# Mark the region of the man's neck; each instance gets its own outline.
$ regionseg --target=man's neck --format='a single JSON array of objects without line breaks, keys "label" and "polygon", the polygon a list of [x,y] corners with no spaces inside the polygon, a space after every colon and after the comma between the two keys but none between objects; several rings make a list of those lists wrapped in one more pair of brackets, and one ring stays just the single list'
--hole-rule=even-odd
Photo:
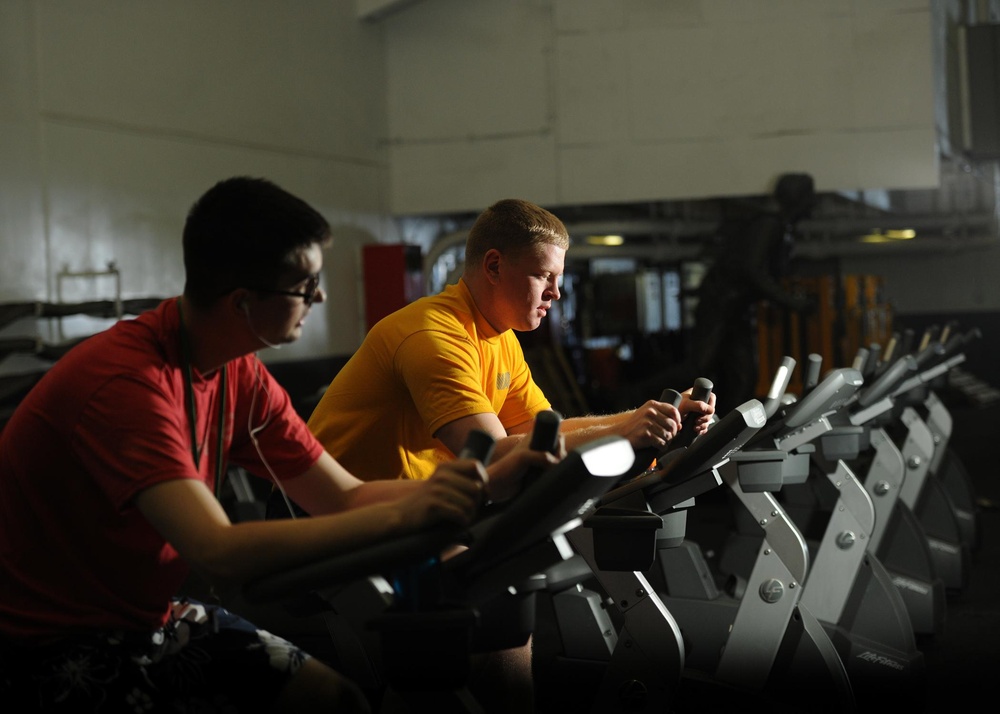
[{"label": "man's neck", "polygon": [[485,279],[463,275],[462,280],[465,284],[480,317],[487,322],[498,335],[504,331],[498,328],[499,321],[493,312],[492,285]]},{"label": "man's neck", "polygon": [[231,323],[222,313],[224,307],[221,303],[208,308],[201,308],[192,303],[186,296],[181,296],[179,305],[181,309],[182,329],[186,331],[192,365],[203,376],[210,375],[229,361],[253,351],[242,344],[244,336],[234,331]]}]

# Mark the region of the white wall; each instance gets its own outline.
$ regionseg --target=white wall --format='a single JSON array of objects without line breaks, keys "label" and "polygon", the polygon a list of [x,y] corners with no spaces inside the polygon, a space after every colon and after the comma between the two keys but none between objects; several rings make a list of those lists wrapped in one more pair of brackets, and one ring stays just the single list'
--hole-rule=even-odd
[{"label": "white wall", "polygon": [[[995,313],[1000,311],[1000,247],[994,235],[971,250],[961,250],[963,240],[956,235],[952,245],[933,252],[908,252],[900,256],[881,254],[863,258],[856,257],[842,261],[843,272],[882,275],[885,279],[885,294],[899,314],[949,315],[957,313]],[[957,138],[961,116],[956,98],[959,83],[957,33],[958,24],[1000,22],[1000,2],[996,0],[933,0],[930,4],[933,31],[932,36],[935,97],[934,114],[942,154],[947,155],[953,152],[952,139]],[[943,165],[939,177],[941,192],[935,197],[944,209],[957,216],[976,213],[982,210],[968,190],[969,176],[955,176],[956,166]],[[997,190],[1000,180],[997,165],[974,167],[974,181],[986,195]]]},{"label": "white wall", "polygon": [[393,210],[402,213],[477,209],[507,195],[525,196],[547,206],[765,193],[775,174],[791,170],[812,170],[820,190],[931,187],[937,182],[931,19],[928,0],[594,0],[423,0],[385,19]]},{"label": "white wall", "polygon": [[[163,3],[128,0],[2,0],[0,16],[0,301],[53,300],[57,271],[101,270],[112,260],[121,268],[123,297],[170,296],[184,286],[180,236],[186,210],[197,197],[219,179],[238,174],[266,176],[315,205],[337,229],[337,240],[326,256],[324,283],[331,297],[325,307],[318,306],[301,343],[265,357],[289,359],[297,356],[351,352],[363,335],[357,264],[360,243],[394,239],[394,225],[387,217],[383,44],[379,25],[357,22],[353,0],[214,0],[173,0]],[[63,282],[63,300],[110,298],[107,284],[79,278]]]},{"label": "white wall", "polygon": [[[766,193],[774,176],[785,171],[810,170],[820,190],[936,189],[942,182],[939,152],[948,151],[956,104],[949,100],[956,80],[955,23],[996,21],[997,0],[645,0],[424,0],[406,5],[385,19],[392,209],[401,213],[477,210],[504,196],[520,196],[550,206]],[[1000,289],[991,278],[1000,268],[1000,248],[980,248],[971,253],[958,250],[844,259],[844,272],[883,274],[895,310],[910,313],[1000,310]]]},{"label": "white wall", "polygon": [[[233,0],[0,0],[0,302],[54,299],[57,272],[101,269],[113,259],[122,270],[124,297],[177,294],[182,286],[180,234],[185,212],[195,198],[219,178],[240,173],[267,176],[316,205],[337,228],[337,241],[326,257],[324,281],[332,299],[316,313],[302,341],[265,359],[348,354],[360,343],[364,329],[359,262],[360,244],[408,239],[389,214],[476,210],[510,194],[552,205],[761,193],[770,177],[781,170],[811,170],[823,190],[934,186],[941,107],[934,104],[932,11],[963,6],[959,0],[931,4],[925,0]],[[996,250],[974,255],[922,256],[859,266],[859,272],[884,272],[901,310],[1000,307],[1000,290],[989,278],[1000,266]],[[95,298],[96,284],[64,295],[67,300]],[[912,271],[942,280],[909,281]],[[16,324],[0,334],[20,334]]]}]

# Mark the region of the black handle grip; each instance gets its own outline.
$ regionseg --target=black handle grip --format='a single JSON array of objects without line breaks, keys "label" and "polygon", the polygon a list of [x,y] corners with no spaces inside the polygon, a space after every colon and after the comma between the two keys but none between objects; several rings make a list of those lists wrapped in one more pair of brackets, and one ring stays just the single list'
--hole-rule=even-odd
[{"label": "black handle grip", "polygon": [[932,366],[940,360],[945,353],[945,346],[938,342],[932,342],[925,348],[914,355],[916,364],[918,370],[926,369]]},{"label": "black handle grip", "polygon": [[474,459],[479,461],[485,465],[488,464],[493,452],[495,445],[495,439],[485,431],[477,429],[473,429],[467,435],[465,444],[459,452],[458,457],[464,459]]},{"label": "black handle grip", "polygon": [[912,328],[905,328],[902,333],[897,346],[898,352],[900,357],[910,354],[914,351],[915,333]]},{"label": "black handle grip", "polygon": [[[535,422],[529,446],[533,451],[546,451],[555,455],[558,451],[559,428],[563,417],[559,412],[552,410],[545,410],[536,415]],[[527,470],[522,478],[521,487],[522,491],[538,479],[545,470],[538,467],[532,467]]]},{"label": "black handle grip", "polygon": [[869,350],[869,356],[862,373],[863,377],[867,380],[874,376],[881,363],[881,352],[882,346],[878,343],[871,343]]},{"label": "black handle grip", "polygon": [[853,361],[851,367],[859,372],[863,372],[870,356],[869,350],[865,347],[858,347]]},{"label": "black handle grip", "polygon": [[[681,429],[667,445],[662,453],[667,453],[678,448],[689,446],[696,436],[694,426],[700,415],[693,413],[689,413],[683,417]],[[715,384],[711,380],[702,377],[695,380],[691,392],[690,399],[697,401],[708,402]],[[680,398],[674,405],[679,407]]]},{"label": "black handle grip", "polygon": [[692,387],[691,395],[691,399],[697,401],[707,402],[714,388],[714,385],[712,381],[703,377],[701,377],[696,379]]},{"label": "black handle grip", "polygon": [[559,430],[563,415],[554,410],[545,410],[536,415],[530,446],[533,451],[547,451],[553,454],[557,453]]},{"label": "black handle grip", "polygon": [[665,389],[661,394],[659,401],[672,404],[675,408],[679,408],[683,400],[683,395],[678,391],[671,389]]},{"label": "black handle grip", "polygon": [[[635,460],[633,466],[623,477],[628,478],[644,472],[650,467],[662,451],[660,447],[645,447],[635,450]],[[662,391],[658,401],[673,404],[675,407],[679,405],[683,397],[675,390],[668,388]]]},{"label": "black handle grip", "polygon": [[819,381],[822,364],[822,356],[817,353],[810,353],[807,358],[805,381],[803,388],[804,393],[815,388]]},{"label": "black handle grip", "polygon": [[874,404],[883,398],[890,395],[895,388],[914,373],[917,368],[915,358],[911,355],[906,355],[890,365],[873,381],[860,392],[858,398],[858,407],[865,408]]},{"label": "black handle grip", "polygon": [[982,336],[978,328],[974,328],[965,333],[954,332],[947,341],[941,340],[944,347],[943,359],[952,357],[960,352],[970,343]]}]

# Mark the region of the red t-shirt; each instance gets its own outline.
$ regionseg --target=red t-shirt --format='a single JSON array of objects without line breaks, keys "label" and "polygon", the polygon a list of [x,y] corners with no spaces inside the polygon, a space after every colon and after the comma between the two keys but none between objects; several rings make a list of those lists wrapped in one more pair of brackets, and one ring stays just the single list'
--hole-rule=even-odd
[{"label": "red t-shirt", "polygon": [[[152,630],[166,622],[169,600],[189,574],[187,565],[132,504],[137,493],[157,483],[180,478],[200,479],[214,490],[221,373],[204,377],[194,370],[193,381],[197,417],[196,438],[202,448],[199,468],[195,469],[186,401],[177,301],[172,299],[135,319],[123,321],[79,344],[58,361],[21,403],[0,435],[0,635],[30,641],[97,629]],[[289,396],[252,354],[227,364],[223,449],[227,461],[269,479],[248,431],[267,423],[256,435],[265,458],[280,479],[301,474],[318,459],[323,449],[292,408]]]}]

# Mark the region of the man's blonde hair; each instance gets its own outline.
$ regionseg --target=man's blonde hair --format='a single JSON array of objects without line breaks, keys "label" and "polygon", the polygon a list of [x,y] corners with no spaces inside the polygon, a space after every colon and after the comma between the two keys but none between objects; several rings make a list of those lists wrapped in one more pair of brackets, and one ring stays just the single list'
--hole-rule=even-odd
[{"label": "man's blonde hair", "polygon": [[569,248],[570,242],[569,235],[562,221],[550,212],[528,201],[517,199],[505,199],[495,203],[480,214],[470,231],[466,245],[465,260],[467,266],[479,262],[490,249],[496,249],[505,254],[515,255],[528,250],[534,250],[543,245],[554,245],[565,250]]}]

